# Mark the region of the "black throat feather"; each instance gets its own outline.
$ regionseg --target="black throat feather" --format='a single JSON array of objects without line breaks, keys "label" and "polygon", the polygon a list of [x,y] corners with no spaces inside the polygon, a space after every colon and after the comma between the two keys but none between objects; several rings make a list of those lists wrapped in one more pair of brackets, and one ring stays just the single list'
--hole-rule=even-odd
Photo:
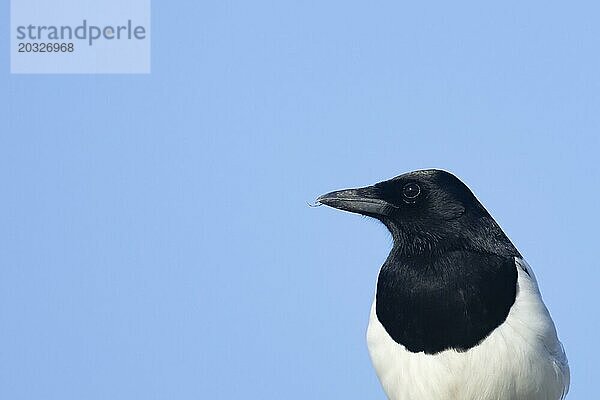
[{"label": "black throat feather", "polygon": [[392,339],[411,352],[433,354],[450,349],[465,351],[477,345],[505,320],[516,298],[517,282],[517,271],[514,258],[521,255],[491,217],[482,215],[471,225],[461,222],[462,230],[460,235],[450,236],[429,228],[427,232],[421,232],[415,227],[404,227],[408,232],[388,221],[382,220],[393,235],[394,245],[378,276],[376,299],[376,316]]}]

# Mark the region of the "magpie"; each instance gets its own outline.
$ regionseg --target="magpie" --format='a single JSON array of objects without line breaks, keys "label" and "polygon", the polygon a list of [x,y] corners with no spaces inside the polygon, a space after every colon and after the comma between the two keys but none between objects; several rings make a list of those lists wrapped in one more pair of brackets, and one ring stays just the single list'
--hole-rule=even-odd
[{"label": "magpie", "polygon": [[387,227],[393,239],[392,249],[379,272],[367,330],[367,344],[371,360],[384,391],[390,400],[556,400],[564,398],[568,390],[570,375],[567,359],[549,312],[544,304],[533,271],[507,236],[467,186],[453,174],[439,169],[428,169],[410,172],[371,186],[330,192],[318,198],[316,203],[378,219]]}]

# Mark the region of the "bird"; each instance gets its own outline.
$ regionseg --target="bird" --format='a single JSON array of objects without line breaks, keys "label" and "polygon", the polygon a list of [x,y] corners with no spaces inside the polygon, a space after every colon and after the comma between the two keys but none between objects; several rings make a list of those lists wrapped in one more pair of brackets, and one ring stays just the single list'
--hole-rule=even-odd
[{"label": "bird", "polygon": [[379,271],[366,334],[369,356],[382,387],[389,400],[556,400],[565,398],[569,388],[570,374],[566,355],[549,312],[542,299],[537,281],[532,269],[498,224],[467,186],[453,174],[441,169],[425,169],[409,172],[371,186],[334,191],[318,197],[315,203],[377,219],[388,229],[393,240],[392,248]]}]

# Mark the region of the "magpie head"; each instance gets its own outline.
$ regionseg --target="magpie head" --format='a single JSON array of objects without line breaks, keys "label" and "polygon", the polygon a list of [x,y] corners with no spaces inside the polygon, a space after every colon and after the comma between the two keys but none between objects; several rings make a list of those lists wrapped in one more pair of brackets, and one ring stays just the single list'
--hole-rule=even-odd
[{"label": "magpie head", "polygon": [[503,255],[517,253],[515,248],[468,187],[455,176],[443,170],[429,169],[410,172],[371,186],[336,191],[320,196],[316,202],[338,209],[378,219],[388,228],[394,240],[394,245],[397,250],[408,255],[416,255],[425,252],[468,249]]}]

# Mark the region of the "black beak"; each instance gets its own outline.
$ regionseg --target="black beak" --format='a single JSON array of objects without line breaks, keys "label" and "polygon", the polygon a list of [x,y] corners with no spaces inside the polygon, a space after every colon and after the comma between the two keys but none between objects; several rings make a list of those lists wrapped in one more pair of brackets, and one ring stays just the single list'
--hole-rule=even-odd
[{"label": "black beak", "polygon": [[396,207],[382,199],[377,188],[372,186],[362,188],[341,190],[328,193],[317,198],[315,202],[342,210],[369,216],[377,216],[388,215]]}]

